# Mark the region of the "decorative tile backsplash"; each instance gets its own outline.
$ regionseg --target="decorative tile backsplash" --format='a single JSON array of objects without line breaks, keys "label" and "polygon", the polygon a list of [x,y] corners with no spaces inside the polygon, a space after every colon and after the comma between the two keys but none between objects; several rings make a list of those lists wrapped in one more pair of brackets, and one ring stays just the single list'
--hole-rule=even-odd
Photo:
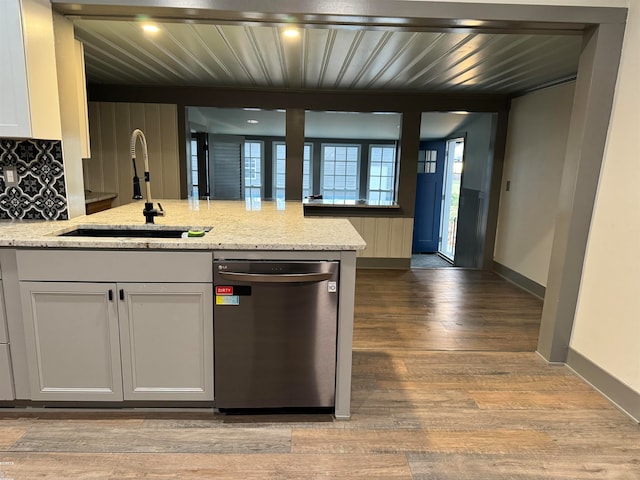
[{"label": "decorative tile backsplash", "polygon": [[[0,178],[0,219],[31,219],[64,220],[68,219],[68,214],[61,141],[57,140],[20,140],[0,138],[0,167],[2,174]],[[7,186],[5,182],[4,167],[15,167],[17,174],[17,186]]]}]

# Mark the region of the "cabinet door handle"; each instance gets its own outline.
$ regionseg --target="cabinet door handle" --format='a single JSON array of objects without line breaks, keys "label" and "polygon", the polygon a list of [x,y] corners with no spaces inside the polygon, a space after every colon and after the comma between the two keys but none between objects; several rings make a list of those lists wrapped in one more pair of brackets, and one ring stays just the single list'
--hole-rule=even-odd
[{"label": "cabinet door handle", "polygon": [[113,301],[113,290],[111,289],[109,289],[108,293],[108,297],[109,301]]},{"label": "cabinet door handle", "polygon": [[119,292],[119,296],[120,300],[124,301],[125,298],[124,293],[124,289],[120,289]]}]

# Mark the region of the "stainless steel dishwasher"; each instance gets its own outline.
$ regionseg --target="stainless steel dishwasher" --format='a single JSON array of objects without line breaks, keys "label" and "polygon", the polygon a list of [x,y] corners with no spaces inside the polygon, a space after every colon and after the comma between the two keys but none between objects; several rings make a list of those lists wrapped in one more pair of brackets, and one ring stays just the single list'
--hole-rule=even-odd
[{"label": "stainless steel dishwasher", "polygon": [[334,407],[335,381],[339,261],[214,261],[214,285],[215,293],[214,316],[214,387],[215,405],[218,409],[317,407]]}]

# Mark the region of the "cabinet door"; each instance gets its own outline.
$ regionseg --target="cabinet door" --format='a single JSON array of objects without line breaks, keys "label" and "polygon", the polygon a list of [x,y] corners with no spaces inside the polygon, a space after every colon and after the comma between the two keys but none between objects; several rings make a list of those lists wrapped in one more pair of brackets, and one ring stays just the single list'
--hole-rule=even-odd
[{"label": "cabinet door", "polygon": [[33,400],[100,401],[115,401],[123,399],[117,312],[115,294],[115,284],[53,282],[21,282],[20,286],[23,310],[31,395]]},{"label": "cabinet door", "polygon": [[118,284],[120,300],[119,307],[124,394],[125,400],[179,400],[192,401],[213,400],[213,341],[212,286],[208,284]]},{"label": "cabinet door", "polygon": [[9,350],[7,330],[6,327],[6,320],[3,291],[2,280],[0,280],[0,400],[12,400],[15,398]]},{"label": "cabinet door", "polygon": [[0,344],[8,343],[8,338],[6,322],[5,306],[3,290],[2,282],[0,279]]},{"label": "cabinet door", "polygon": [[6,401],[7,400],[14,400],[15,396],[12,372],[11,365],[9,345],[7,344],[0,344],[0,400]]},{"label": "cabinet door", "polygon": [[3,66],[0,70],[0,136],[13,137],[28,137],[31,133],[27,85],[28,86],[23,41],[21,6],[19,0],[0,1],[0,62]]}]

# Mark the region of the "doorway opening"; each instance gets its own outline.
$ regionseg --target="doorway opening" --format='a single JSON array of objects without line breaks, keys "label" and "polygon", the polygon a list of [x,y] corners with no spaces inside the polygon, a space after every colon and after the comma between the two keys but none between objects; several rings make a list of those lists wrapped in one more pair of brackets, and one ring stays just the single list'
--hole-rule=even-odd
[{"label": "doorway opening", "polygon": [[[476,159],[476,167],[472,171],[484,171],[486,161],[490,153],[488,149],[490,142],[485,140],[491,135],[490,114],[463,112],[423,112],[421,118],[415,202],[411,268],[437,268],[451,266],[474,267],[456,256],[456,246],[459,235],[458,227],[468,236],[470,228],[465,228],[465,221],[469,222],[473,217],[473,213],[464,213],[464,202],[459,201],[465,191],[462,184],[462,162],[468,152],[472,161]],[[465,247],[475,244],[476,238],[469,238],[458,252],[458,257],[465,252]],[[477,175],[464,179],[474,186],[483,182]],[[469,132],[471,132],[470,150],[465,153]]]},{"label": "doorway opening", "polygon": [[454,138],[446,141],[446,147],[443,190],[441,210],[440,239],[438,253],[442,255],[454,263],[456,246],[458,223],[458,215],[460,203],[460,194],[464,154],[464,138]]}]

